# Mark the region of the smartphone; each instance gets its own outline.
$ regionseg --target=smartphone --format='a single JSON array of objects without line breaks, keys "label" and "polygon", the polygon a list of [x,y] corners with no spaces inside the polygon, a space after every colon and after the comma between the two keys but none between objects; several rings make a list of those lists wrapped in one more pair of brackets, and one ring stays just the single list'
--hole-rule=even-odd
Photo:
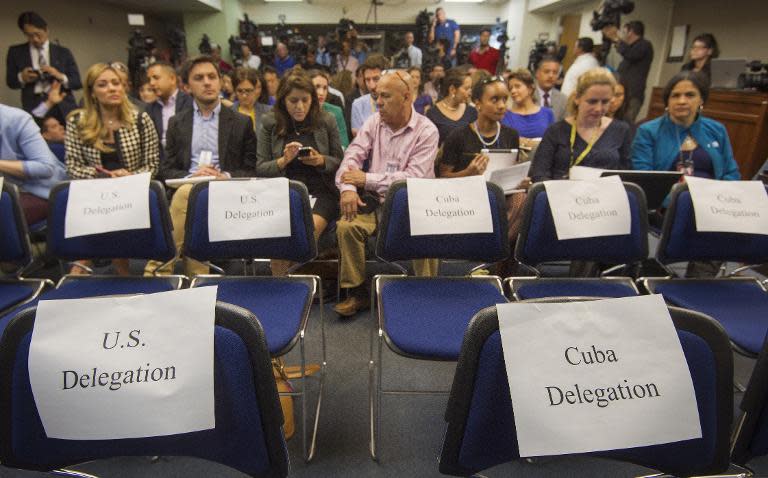
[{"label": "smartphone", "polygon": [[298,154],[299,157],[307,157],[311,156],[311,148],[309,147],[303,147],[299,149]]}]

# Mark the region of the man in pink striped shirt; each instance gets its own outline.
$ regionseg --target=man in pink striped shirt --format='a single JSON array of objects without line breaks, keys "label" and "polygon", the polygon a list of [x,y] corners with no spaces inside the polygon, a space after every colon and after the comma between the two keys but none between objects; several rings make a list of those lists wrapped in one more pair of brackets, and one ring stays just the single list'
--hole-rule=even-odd
[{"label": "man in pink striped shirt", "polygon": [[[337,232],[341,265],[339,279],[341,287],[348,290],[348,298],[333,308],[340,316],[351,316],[370,306],[369,297],[365,284],[365,244],[368,237],[375,233],[377,223],[375,209],[384,198],[392,182],[410,177],[425,178],[434,178],[434,163],[438,148],[438,131],[432,122],[424,116],[417,114],[413,108],[413,95],[410,75],[398,70],[385,75],[378,84],[377,112],[366,121],[348,148],[336,175],[336,184],[341,194],[340,206],[342,215],[337,224]],[[363,171],[365,161],[370,158],[370,165],[367,172]],[[370,199],[367,203],[361,199],[361,194]]]}]

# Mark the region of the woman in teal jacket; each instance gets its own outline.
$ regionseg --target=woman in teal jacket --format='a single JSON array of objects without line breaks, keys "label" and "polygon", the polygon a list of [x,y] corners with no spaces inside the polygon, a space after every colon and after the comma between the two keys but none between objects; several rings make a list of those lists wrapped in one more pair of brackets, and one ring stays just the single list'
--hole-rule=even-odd
[{"label": "woman in teal jacket", "polygon": [[660,117],[641,125],[638,129],[633,143],[631,156],[634,170],[682,171],[686,174],[712,179],[729,180],[740,180],[741,176],[735,160],[726,128],[719,122],[703,116],[702,110],[708,96],[709,88],[705,78],[700,72],[684,71],[674,76],[667,84],[662,93],[667,112]]}]

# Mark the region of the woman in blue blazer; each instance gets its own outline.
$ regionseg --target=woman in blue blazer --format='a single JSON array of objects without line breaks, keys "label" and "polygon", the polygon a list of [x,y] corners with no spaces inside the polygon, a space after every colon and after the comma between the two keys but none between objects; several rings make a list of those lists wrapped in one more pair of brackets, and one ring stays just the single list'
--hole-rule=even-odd
[{"label": "woman in blue blazer", "polygon": [[663,96],[666,111],[664,115],[641,125],[638,129],[633,143],[631,157],[635,170],[682,171],[687,175],[723,180],[740,180],[741,176],[735,160],[726,128],[721,123],[703,116],[703,106],[707,99],[709,91],[708,83],[705,76],[698,72],[683,71],[672,78],[663,90]]}]

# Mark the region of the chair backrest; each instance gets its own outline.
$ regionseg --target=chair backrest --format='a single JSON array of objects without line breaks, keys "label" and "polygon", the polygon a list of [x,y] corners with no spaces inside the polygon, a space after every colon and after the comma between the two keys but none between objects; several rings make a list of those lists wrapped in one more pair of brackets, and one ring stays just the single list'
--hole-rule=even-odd
[{"label": "chair backrest", "polygon": [[20,203],[18,189],[8,181],[4,181],[0,195],[0,262],[14,263],[20,266],[27,265],[31,259],[31,250],[28,227]]},{"label": "chair backrest", "polygon": [[376,255],[386,262],[425,258],[456,259],[489,263],[498,262],[510,256],[510,247],[508,237],[508,226],[504,193],[496,184],[486,183],[492,218],[493,232],[473,234],[448,234],[411,236],[407,186],[406,180],[393,182],[390,188],[380,214],[380,221],[376,244]]},{"label": "chair backrest", "polygon": [[648,221],[645,194],[641,188],[631,183],[624,183],[629,202],[631,218],[631,229],[629,235],[608,236],[563,240],[558,238],[544,183],[536,183],[529,189],[515,250],[515,259],[530,266],[552,261],[573,260],[595,261],[618,264],[637,262],[648,257]]},{"label": "chair backrest", "polygon": [[672,191],[669,206],[665,214],[661,237],[657,252],[657,259],[664,264],[679,262],[702,260],[716,260],[742,262],[753,264],[768,262],[768,235],[719,232],[697,232],[694,210],[688,185],[683,183],[675,186]]},{"label": "chair backrest", "polygon": [[740,406],[743,414],[735,432],[735,438],[732,454],[732,462],[744,467],[752,458],[768,454],[768,336],[767,336],[752,372],[749,383],[743,396]]},{"label": "chair backrest", "polygon": [[299,181],[289,181],[289,202],[291,222],[291,237],[211,242],[209,238],[208,218],[209,182],[196,184],[190,193],[187,214],[183,252],[185,256],[201,261],[220,259],[242,259],[261,258],[290,260],[301,263],[308,262],[316,257],[317,251],[314,235],[314,226],[307,188]]},{"label": "chair backrest", "polygon": [[[513,411],[502,349],[496,307],[490,307],[478,312],[471,322],[465,335],[445,416],[448,425],[440,461],[440,471],[446,474],[465,476],[520,458]],[[720,326],[708,316],[683,309],[669,307],[670,313],[678,333],[691,374],[696,396],[702,430],[702,438],[667,444],[595,453],[593,455],[630,462],[676,476],[709,475],[726,470],[728,466],[729,438],[732,415],[732,358],[728,338]],[[586,298],[549,298],[534,302],[555,302],[582,300]]]},{"label": "chair backrest", "polygon": [[150,181],[149,196],[150,228],[146,229],[120,231],[69,238],[65,238],[65,220],[68,201],[70,180],[58,184],[52,188],[49,201],[50,207],[48,222],[48,252],[60,260],[96,259],[117,258],[171,260],[176,255],[176,250],[171,231],[172,227],[164,187],[159,181]]},{"label": "chair backrest", "polygon": [[28,358],[36,308],[30,308],[19,314],[7,327],[0,342],[0,461],[5,466],[22,469],[48,471],[88,461],[119,456],[151,456],[156,455],[197,457],[226,465],[254,477],[285,477],[288,471],[287,451],[281,428],[283,419],[264,333],[256,317],[245,309],[219,302],[215,312],[214,358],[215,429],[169,436],[113,440],[64,440],[47,438],[37,410],[29,381]]}]

